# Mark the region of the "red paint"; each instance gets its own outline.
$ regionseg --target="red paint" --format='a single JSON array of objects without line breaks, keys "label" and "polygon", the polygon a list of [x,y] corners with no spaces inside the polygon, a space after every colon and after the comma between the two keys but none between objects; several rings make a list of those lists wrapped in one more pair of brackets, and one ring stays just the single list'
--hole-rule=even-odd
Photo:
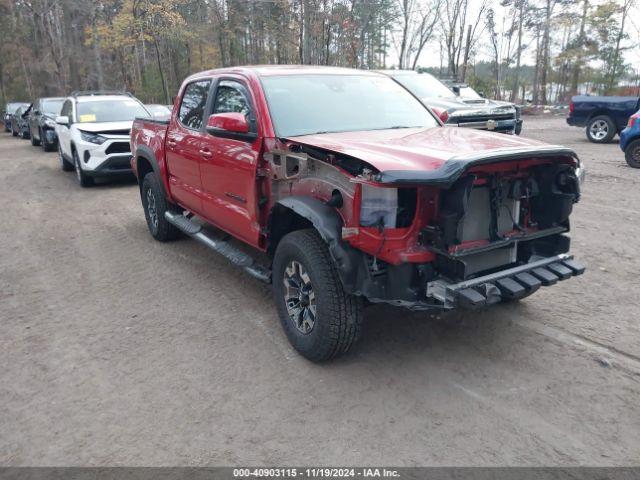
[{"label": "red paint", "polygon": [[240,113],[233,112],[214,114],[212,114],[207,121],[207,127],[209,128],[225,130],[230,132],[245,133],[249,133],[249,125],[245,116]]},{"label": "red paint", "polygon": [[[160,176],[170,200],[247,243],[262,250],[267,246],[266,229],[274,200],[274,187],[271,182],[271,168],[264,153],[287,150],[291,145],[305,145],[360,159],[379,171],[392,170],[421,171],[438,169],[450,158],[461,155],[494,154],[544,145],[540,142],[517,137],[461,128],[445,127],[365,131],[311,135],[290,138],[285,141],[276,138],[260,80],[260,76],[312,74],[354,75],[353,69],[283,66],[277,67],[233,68],[201,72],[186,79],[180,90],[168,125],[138,120],[134,122],[131,134],[133,171],[137,173],[137,159],[142,146],[148,148],[156,159]],[[209,134],[205,128],[196,131],[179,123],[177,114],[186,85],[201,79],[234,80],[243,84],[249,94],[256,120],[255,139],[240,139]],[[347,227],[353,232],[343,239],[353,246],[394,265],[404,262],[428,262],[434,260],[435,255],[418,241],[420,231],[431,222],[438,213],[439,189],[432,187],[418,188],[416,215],[410,227],[379,229],[359,226],[361,187],[357,184],[354,193],[343,193],[344,205],[338,211]],[[469,171],[476,174],[478,184],[485,182],[483,174],[499,172],[511,176],[523,175],[526,169],[536,164],[554,160],[537,158],[504,162],[473,167]],[[289,195],[311,195],[321,200],[327,200],[335,186],[322,177],[308,177],[291,181]],[[211,115],[205,120],[206,126],[229,132],[245,133],[249,131],[249,125],[243,115],[231,113]],[[357,71],[363,75],[380,75],[372,72]],[[574,162],[571,158],[560,160]]]}]

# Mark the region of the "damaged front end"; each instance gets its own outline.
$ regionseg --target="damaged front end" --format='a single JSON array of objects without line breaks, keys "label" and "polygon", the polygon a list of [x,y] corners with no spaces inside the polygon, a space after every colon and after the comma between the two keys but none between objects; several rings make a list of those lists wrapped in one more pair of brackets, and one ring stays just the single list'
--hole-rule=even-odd
[{"label": "damaged front end", "polygon": [[580,162],[572,151],[564,148],[536,147],[451,158],[436,169],[423,171],[395,170],[378,171],[367,163],[345,155],[294,144],[285,152],[270,155],[274,175],[271,194],[273,204],[287,197],[315,197],[339,213],[340,231],[331,235],[330,249],[346,291],[363,296],[373,302],[384,302],[417,310],[436,309],[472,308],[527,296],[538,289],[582,273],[585,268],[570,256],[569,219],[573,206],[580,198]]}]

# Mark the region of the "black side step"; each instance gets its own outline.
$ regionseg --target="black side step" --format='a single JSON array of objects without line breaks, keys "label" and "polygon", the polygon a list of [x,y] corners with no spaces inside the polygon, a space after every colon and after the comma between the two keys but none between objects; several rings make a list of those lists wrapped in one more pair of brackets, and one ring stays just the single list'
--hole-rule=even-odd
[{"label": "black side step", "polygon": [[271,283],[271,270],[257,263],[254,258],[230,244],[229,242],[219,239],[214,238],[206,233],[202,228],[202,226],[192,221],[184,215],[170,212],[165,212],[165,218],[173,225],[186,234],[197,240],[201,243],[225,257],[236,266],[241,268],[255,278],[267,283]]}]

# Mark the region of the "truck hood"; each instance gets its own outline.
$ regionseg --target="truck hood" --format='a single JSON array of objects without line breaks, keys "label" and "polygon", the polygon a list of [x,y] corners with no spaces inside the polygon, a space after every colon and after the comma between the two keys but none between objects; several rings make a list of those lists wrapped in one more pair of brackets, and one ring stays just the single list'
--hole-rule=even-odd
[{"label": "truck hood", "polygon": [[472,115],[503,114],[506,113],[512,113],[515,107],[511,104],[504,102],[497,102],[484,99],[476,100],[470,100],[466,101],[459,97],[453,97],[448,98],[434,97],[429,97],[421,98],[422,103],[432,108],[441,108],[446,110],[450,113],[457,112],[465,116]]},{"label": "truck hood", "polygon": [[76,125],[79,130],[96,133],[106,132],[110,132],[126,130],[130,130],[134,121],[132,120],[128,121],[110,122],[82,123],[77,123]]},{"label": "truck hood", "polygon": [[378,171],[377,180],[383,183],[421,183],[450,184],[467,168],[476,164],[519,159],[549,157],[578,158],[570,148],[548,145],[541,142],[520,137],[455,127],[436,127],[427,129],[415,128],[318,134],[292,137],[288,140],[296,143],[353,157],[369,164]]}]

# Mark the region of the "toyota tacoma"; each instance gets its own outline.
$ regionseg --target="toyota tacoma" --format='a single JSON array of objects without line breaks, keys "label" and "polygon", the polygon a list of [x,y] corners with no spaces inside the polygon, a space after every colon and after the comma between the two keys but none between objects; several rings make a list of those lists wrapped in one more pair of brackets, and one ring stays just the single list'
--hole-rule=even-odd
[{"label": "toyota tacoma", "polygon": [[512,136],[497,135],[472,129],[444,128],[440,120],[414,96],[390,78],[379,73],[324,67],[271,66],[219,69],[196,74],[184,80],[169,120],[135,119],[131,134],[132,168],[138,179],[142,204],[150,234],[159,241],[169,241],[182,234],[195,238],[256,278],[271,283],[280,320],[293,347],[310,360],[323,361],[346,352],[358,338],[362,324],[362,310],[365,302],[382,302],[414,310],[446,310],[483,307],[503,301],[515,301],[585,271],[569,252],[569,216],[580,196],[579,161],[573,150]]}]

